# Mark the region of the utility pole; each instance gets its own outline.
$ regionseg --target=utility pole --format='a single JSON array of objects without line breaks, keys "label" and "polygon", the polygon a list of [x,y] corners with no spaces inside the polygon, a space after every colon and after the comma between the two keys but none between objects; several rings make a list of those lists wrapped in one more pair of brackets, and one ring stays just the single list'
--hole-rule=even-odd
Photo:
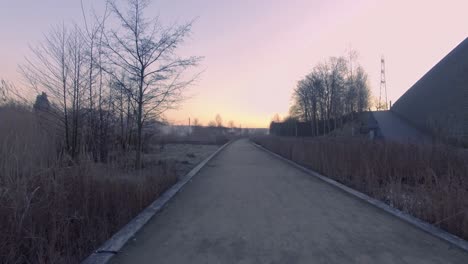
[{"label": "utility pole", "polygon": [[[378,110],[382,110],[382,107],[384,110],[388,110],[388,105],[387,92],[386,83],[385,64],[385,60],[383,55],[382,54],[381,61],[381,81],[380,86],[379,101]],[[382,92],[384,92],[385,99],[385,103],[386,104],[382,105]]]}]

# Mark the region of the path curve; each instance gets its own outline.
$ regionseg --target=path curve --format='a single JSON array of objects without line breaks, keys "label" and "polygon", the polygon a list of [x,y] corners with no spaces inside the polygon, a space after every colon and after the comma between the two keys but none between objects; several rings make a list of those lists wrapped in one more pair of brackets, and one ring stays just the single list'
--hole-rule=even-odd
[{"label": "path curve", "polygon": [[239,140],[231,145],[210,162],[169,204],[164,210],[154,217],[114,259],[112,263],[318,263],[444,263],[468,263],[468,253],[414,227],[385,212],[339,190],[258,149],[246,140]]}]

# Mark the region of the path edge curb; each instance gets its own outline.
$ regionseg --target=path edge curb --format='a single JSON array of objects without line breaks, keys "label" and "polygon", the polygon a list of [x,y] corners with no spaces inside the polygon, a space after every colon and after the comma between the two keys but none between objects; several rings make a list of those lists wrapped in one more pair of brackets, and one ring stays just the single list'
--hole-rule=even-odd
[{"label": "path edge curb", "polygon": [[124,246],[136,233],[144,227],[146,223],[166,206],[171,199],[188,183],[189,183],[196,174],[210,161],[229,145],[236,140],[231,140],[220,147],[213,153],[195,167],[172,186],[122,228],[90,255],[80,263],[83,264],[104,264],[109,262]]},{"label": "path edge curb", "polygon": [[303,166],[278,154],[271,151],[251,140],[250,139],[251,144],[285,162],[304,172],[317,178],[359,199],[385,211],[386,212],[416,227],[465,251],[468,252],[468,241],[465,240],[457,236],[447,232],[431,224],[393,207],[381,201],[353,189]]}]

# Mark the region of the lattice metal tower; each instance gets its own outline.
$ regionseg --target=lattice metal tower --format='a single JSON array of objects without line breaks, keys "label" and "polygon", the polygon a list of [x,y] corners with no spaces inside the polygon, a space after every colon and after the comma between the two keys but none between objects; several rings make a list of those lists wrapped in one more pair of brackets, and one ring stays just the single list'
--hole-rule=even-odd
[{"label": "lattice metal tower", "polygon": [[[385,63],[385,59],[383,55],[381,58],[381,81],[380,85],[379,102],[378,110],[388,110],[387,90],[386,85]],[[385,100],[384,105],[382,102],[382,92],[384,92]]]}]

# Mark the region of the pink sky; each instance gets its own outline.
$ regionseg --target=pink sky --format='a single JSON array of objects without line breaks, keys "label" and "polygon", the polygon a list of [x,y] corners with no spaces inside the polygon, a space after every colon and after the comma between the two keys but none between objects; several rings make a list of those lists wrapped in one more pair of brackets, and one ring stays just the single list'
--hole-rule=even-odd
[{"label": "pink sky", "polygon": [[[199,70],[204,70],[201,80],[189,90],[190,97],[179,110],[166,113],[169,120],[180,124],[187,123],[189,118],[198,118],[206,125],[218,112],[226,122],[230,120],[245,127],[266,127],[275,113],[286,115],[290,105],[290,97],[295,84],[319,62],[329,56],[343,55],[350,46],[359,52],[359,61],[369,74],[369,80],[373,93],[378,96],[380,77],[380,55],[385,55],[387,65],[387,86],[389,100],[395,101],[416,81],[468,35],[468,0],[420,1],[333,0],[329,1],[299,0],[284,1],[270,0],[240,0],[236,1],[218,0],[160,0],[153,3],[148,14],[160,15],[166,23],[183,22],[199,16],[193,31],[193,35],[181,52],[185,54],[205,56]],[[0,77],[19,83],[20,76],[17,72],[17,66],[28,53],[28,44],[41,40],[43,34],[53,25],[64,21],[81,20],[80,0],[0,0]],[[85,6],[93,3],[98,10],[104,1],[85,0]]]}]

